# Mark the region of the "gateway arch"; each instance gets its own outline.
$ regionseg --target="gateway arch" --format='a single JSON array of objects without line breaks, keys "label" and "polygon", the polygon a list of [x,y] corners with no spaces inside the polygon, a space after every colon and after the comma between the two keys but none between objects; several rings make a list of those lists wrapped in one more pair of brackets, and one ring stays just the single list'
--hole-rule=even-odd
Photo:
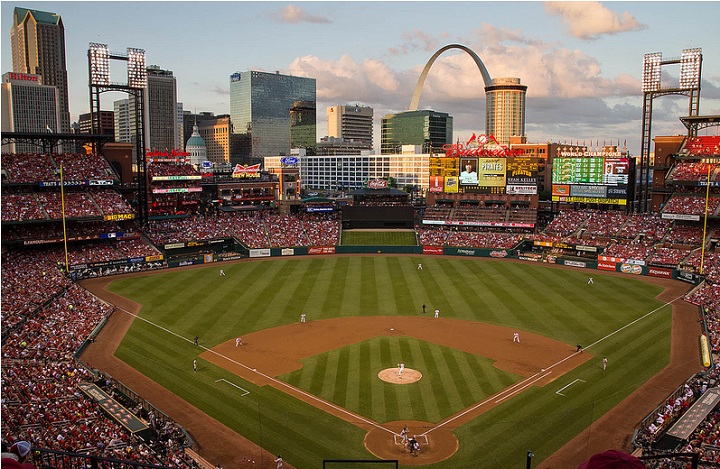
[{"label": "gateway arch", "polygon": [[460,44],[450,44],[443,47],[433,54],[426,64],[418,80],[413,93],[409,111],[417,111],[421,93],[428,73],[437,58],[444,52],[450,49],[458,49],[464,51],[473,59],[479,70],[484,82],[486,97],[486,134],[494,135],[498,142],[505,145],[509,144],[509,136],[525,136],[525,98],[527,86],[521,85],[519,78],[506,78],[492,79],[484,64],[478,55],[468,47]]},{"label": "gateway arch", "polygon": [[479,56],[469,48],[460,44],[450,44],[439,49],[427,62],[418,80],[414,90],[409,110],[414,111],[418,110],[419,99],[428,73],[437,58],[445,51],[451,49],[460,49],[467,53],[475,62],[482,76],[486,88],[492,84],[492,80],[485,66]]}]

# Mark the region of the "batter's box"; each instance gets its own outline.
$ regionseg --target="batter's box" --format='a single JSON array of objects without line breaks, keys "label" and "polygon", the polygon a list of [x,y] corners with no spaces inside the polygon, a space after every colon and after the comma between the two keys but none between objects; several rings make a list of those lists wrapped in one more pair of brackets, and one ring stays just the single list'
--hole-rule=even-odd
[{"label": "batter's box", "polygon": [[[425,446],[429,445],[429,439],[427,435],[423,434],[424,435],[413,435],[414,437],[421,445],[425,445]],[[393,434],[394,442],[395,445],[404,445],[401,436],[397,434]],[[408,436],[409,440],[410,436]]]},{"label": "batter's box", "polygon": [[241,391],[242,391],[241,397],[243,397],[251,393],[247,390],[227,380],[223,379],[219,379],[214,382],[224,382],[236,388]]}]

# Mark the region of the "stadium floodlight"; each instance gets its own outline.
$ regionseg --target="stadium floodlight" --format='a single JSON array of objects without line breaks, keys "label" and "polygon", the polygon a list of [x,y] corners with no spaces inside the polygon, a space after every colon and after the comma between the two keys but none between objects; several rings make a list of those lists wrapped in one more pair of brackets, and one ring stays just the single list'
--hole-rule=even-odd
[{"label": "stadium floodlight", "polygon": [[681,57],[680,84],[681,89],[698,89],[700,84],[700,74],[702,59],[702,49],[698,48],[692,49],[683,49]]},{"label": "stadium floodlight", "polygon": [[128,66],[128,86],[131,88],[137,88],[141,89],[147,87],[147,74],[145,56],[145,49],[127,48]]},{"label": "stadium floodlight", "polygon": [[104,44],[90,43],[88,52],[90,61],[90,75],[91,85],[97,85],[101,86],[110,84],[110,71],[108,46]]},{"label": "stadium floodlight", "polygon": [[651,92],[660,90],[661,76],[661,71],[662,53],[652,53],[644,55],[643,64],[643,75],[642,92]]}]

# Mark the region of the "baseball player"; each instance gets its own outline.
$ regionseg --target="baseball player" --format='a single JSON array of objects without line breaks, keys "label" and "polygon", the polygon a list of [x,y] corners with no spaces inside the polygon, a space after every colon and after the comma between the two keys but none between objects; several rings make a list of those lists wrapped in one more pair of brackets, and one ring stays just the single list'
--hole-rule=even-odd
[{"label": "baseball player", "polygon": [[520,343],[519,334],[518,332],[514,332],[513,335],[513,343],[518,342],[516,343]]}]

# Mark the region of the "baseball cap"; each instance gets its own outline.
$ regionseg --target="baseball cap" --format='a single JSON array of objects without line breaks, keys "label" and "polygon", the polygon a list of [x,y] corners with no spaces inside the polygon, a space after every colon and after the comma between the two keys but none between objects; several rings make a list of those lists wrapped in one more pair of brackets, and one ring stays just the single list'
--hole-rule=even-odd
[{"label": "baseball cap", "polygon": [[580,464],[577,469],[645,469],[645,465],[637,458],[631,455],[618,450],[610,450],[593,455],[590,459]]},{"label": "baseball cap", "polygon": [[17,441],[11,446],[10,451],[16,454],[21,458],[25,458],[28,454],[30,452],[31,446],[27,441]]}]

